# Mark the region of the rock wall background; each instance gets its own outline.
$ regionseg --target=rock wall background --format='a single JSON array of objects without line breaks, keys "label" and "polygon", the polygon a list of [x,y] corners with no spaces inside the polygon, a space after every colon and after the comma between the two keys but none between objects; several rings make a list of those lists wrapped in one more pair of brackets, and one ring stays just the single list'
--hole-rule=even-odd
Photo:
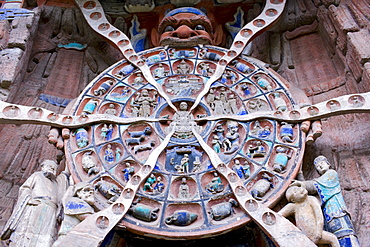
[{"label": "rock wall background", "polygon": [[[284,16],[273,28],[253,41],[252,55],[268,63],[284,77],[305,91],[314,103],[342,95],[361,92],[368,92],[370,88],[370,48],[369,44],[370,4],[369,0],[289,0]],[[17,104],[40,106],[60,113],[65,108],[49,104],[39,99],[40,94],[56,96],[66,99],[74,99],[86,84],[107,67],[120,59],[120,54],[97,35],[88,27],[78,9],[69,1],[49,1],[45,5],[37,7],[35,2],[27,2],[33,9],[35,15],[10,21],[4,20],[0,21],[0,99]],[[313,159],[320,154],[326,155],[340,175],[343,193],[361,244],[365,247],[370,240],[370,150],[370,114],[353,114],[323,119],[323,134],[313,145],[306,148],[306,154],[303,166],[304,174],[307,179],[317,176],[312,164]],[[49,127],[28,125],[1,125],[0,130],[0,196],[0,229],[2,229],[11,212],[17,198],[18,189],[28,176],[38,169],[39,162],[47,158],[57,159],[62,169],[64,165],[63,153],[47,142]],[[246,14],[247,19],[252,19],[261,8],[261,1],[244,1],[253,6]],[[58,48],[58,44],[67,44],[74,42],[88,46],[83,50],[69,50]],[[126,33],[129,23],[112,15],[112,21]]]}]

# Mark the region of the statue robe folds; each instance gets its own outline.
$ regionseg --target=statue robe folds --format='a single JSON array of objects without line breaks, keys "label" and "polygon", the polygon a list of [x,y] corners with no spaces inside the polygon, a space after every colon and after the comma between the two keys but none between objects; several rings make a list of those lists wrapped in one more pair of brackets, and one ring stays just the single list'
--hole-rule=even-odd
[{"label": "statue robe folds", "polygon": [[314,190],[319,194],[321,202],[323,212],[324,216],[324,226],[325,230],[330,232],[336,235],[342,247],[343,246],[349,247],[352,246],[359,246],[358,240],[355,236],[354,228],[351,222],[349,213],[347,210],[341,190],[339,178],[337,172],[334,170],[330,169],[324,173],[324,174],[308,183],[308,188],[310,192]]},{"label": "statue robe folds", "polygon": [[1,238],[6,239],[10,238],[10,246],[29,247],[50,247],[56,238],[57,228],[57,218],[59,214],[61,206],[60,200],[68,185],[68,176],[63,173],[56,178],[50,179],[44,176],[42,172],[36,172],[31,175],[19,189],[18,202],[10,218],[4,228]]}]

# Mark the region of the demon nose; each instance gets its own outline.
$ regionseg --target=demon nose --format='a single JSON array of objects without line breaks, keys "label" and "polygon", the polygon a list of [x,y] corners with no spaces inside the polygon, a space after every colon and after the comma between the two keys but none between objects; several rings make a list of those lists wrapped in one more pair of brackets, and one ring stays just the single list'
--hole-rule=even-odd
[{"label": "demon nose", "polygon": [[183,25],[179,27],[172,33],[173,38],[174,37],[178,37],[176,38],[184,39],[192,37],[197,35],[197,33],[192,29],[188,26],[187,25]]}]

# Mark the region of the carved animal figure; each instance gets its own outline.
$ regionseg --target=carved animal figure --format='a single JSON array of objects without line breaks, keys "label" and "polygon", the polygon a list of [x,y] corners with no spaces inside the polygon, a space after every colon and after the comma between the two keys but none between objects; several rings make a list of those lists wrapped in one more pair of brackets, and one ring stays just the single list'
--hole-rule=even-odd
[{"label": "carved animal figure", "polygon": [[145,136],[141,136],[136,138],[131,138],[125,139],[126,144],[129,145],[138,145],[145,140]]},{"label": "carved animal figure", "polygon": [[129,132],[128,133],[132,138],[144,136],[148,136],[152,133],[152,129],[150,127],[146,127],[145,129],[141,131],[137,131]]},{"label": "carved animal figure", "polygon": [[140,145],[133,147],[134,153],[137,154],[135,153],[143,151],[147,150],[151,150],[154,147],[155,143],[155,142],[153,139],[152,141],[146,144]]}]

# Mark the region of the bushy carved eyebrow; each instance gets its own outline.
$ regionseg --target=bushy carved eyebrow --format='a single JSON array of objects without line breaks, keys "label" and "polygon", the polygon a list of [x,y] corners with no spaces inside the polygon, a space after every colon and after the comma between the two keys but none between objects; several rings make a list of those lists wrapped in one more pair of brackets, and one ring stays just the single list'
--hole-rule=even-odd
[{"label": "bushy carved eyebrow", "polygon": [[207,32],[211,33],[212,35],[213,31],[212,26],[210,21],[207,17],[198,15],[192,17],[188,19],[183,19],[179,20],[177,19],[173,16],[165,17],[160,23],[158,29],[159,33],[162,33],[166,27],[171,25],[172,26],[177,27],[181,25],[186,25],[190,27],[196,26],[196,25],[200,24],[204,26]]}]

